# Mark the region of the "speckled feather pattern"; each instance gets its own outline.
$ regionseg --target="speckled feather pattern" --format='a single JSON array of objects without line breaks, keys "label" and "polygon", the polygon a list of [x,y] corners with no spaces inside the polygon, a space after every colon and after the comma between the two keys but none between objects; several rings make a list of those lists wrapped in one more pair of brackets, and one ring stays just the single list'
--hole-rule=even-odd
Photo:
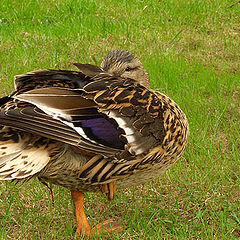
[{"label": "speckled feather pattern", "polygon": [[[100,191],[100,185],[114,181],[119,189],[144,183],[160,175],[172,166],[182,155],[186,146],[189,133],[189,126],[185,115],[175,102],[166,95],[148,88],[149,83],[144,84],[148,76],[139,61],[128,52],[115,51],[106,57],[100,68],[95,66],[76,64],[81,72],[58,70],[41,70],[16,76],[15,82],[16,92],[6,98],[1,99],[0,125],[9,127],[2,127],[0,131],[0,179],[22,179],[36,176],[43,180],[66,187],[72,190],[84,191]],[[144,75],[143,79],[138,79],[140,75]],[[111,134],[105,134],[108,130]]]}]

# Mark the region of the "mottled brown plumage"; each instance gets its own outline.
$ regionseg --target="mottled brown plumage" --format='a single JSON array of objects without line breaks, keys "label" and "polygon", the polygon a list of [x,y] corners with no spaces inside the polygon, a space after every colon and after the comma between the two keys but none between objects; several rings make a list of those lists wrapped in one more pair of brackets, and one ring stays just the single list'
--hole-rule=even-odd
[{"label": "mottled brown plumage", "polygon": [[[108,54],[102,63],[101,68],[87,64],[75,64],[81,72],[60,70],[40,70],[16,76],[15,82],[16,91],[11,95],[0,100],[1,107],[0,118],[1,129],[0,136],[0,179],[4,180],[29,178],[36,176],[45,181],[60,185],[70,189],[75,200],[83,201],[83,197],[79,197],[75,192],[102,191],[106,193],[109,199],[113,199],[115,188],[123,188],[144,183],[162,174],[180,158],[186,146],[189,133],[188,123],[185,115],[175,102],[166,95],[149,89],[149,76],[139,60],[130,53],[122,50],[115,50]],[[86,226],[85,232],[90,232],[88,223],[80,222],[78,232],[82,231],[82,225]],[[82,209],[83,205],[78,204],[76,209]]]}]

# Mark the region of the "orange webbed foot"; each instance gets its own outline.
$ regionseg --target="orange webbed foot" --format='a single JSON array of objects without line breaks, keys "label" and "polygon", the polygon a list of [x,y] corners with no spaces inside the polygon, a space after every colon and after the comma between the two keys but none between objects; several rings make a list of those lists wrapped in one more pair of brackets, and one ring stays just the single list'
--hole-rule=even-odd
[{"label": "orange webbed foot", "polygon": [[[91,229],[84,211],[84,193],[76,191],[71,191],[71,193],[73,200],[75,204],[75,208],[77,224],[77,234],[81,235],[90,236],[103,234],[112,232],[122,232],[123,230],[122,226],[112,220],[107,220]],[[111,190],[109,192],[110,198],[114,196],[114,187],[112,184],[110,187]]]},{"label": "orange webbed foot", "polygon": [[91,235],[96,235],[104,233],[116,232],[119,233],[123,231],[123,226],[118,223],[112,220],[108,220],[104,221],[104,222],[97,225],[91,230]]}]

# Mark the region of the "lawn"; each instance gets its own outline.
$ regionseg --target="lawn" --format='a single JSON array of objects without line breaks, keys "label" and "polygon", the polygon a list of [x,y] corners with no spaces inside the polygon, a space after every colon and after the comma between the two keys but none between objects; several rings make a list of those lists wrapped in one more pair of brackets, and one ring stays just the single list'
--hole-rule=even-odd
[{"label": "lawn", "polygon": [[[151,77],[151,87],[167,94],[177,102],[187,115],[191,132],[188,146],[182,159],[167,172],[154,181],[144,185],[119,191],[112,202],[108,202],[103,195],[87,193],[85,207],[92,226],[112,217],[125,226],[124,232],[103,237],[101,239],[229,239],[240,239],[240,166],[239,162],[240,132],[240,3],[228,8],[235,1],[227,0],[218,1],[202,0],[143,0],[123,1],[111,0],[107,1],[41,0],[0,0],[0,87],[2,96],[10,93],[13,89],[13,81],[14,75],[42,68],[67,69],[75,69],[72,63],[77,62],[99,64],[105,55],[113,49],[125,49],[131,51],[141,60]],[[32,180],[23,184],[16,184],[9,182],[0,182],[0,239],[75,239],[75,222],[70,194],[68,190],[57,186],[53,187],[55,203],[53,207],[48,189],[36,180]]]}]

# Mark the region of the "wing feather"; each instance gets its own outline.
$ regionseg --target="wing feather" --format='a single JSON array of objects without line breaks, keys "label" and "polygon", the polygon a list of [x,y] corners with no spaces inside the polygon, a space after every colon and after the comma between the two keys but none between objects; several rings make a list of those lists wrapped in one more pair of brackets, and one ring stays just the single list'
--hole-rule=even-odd
[{"label": "wing feather", "polygon": [[45,113],[35,107],[33,108],[30,106],[23,109],[16,108],[16,109],[5,112],[0,112],[0,124],[16,128],[17,129],[36,134],[45,137],[70,144],[89,151],[94,152],[98,154],[101,154],[108,157],[114,155],[118,150],[110,147],[99,145],[88,140],[83,138],[77,131],[70,127],[66,124],[56,119],[51,118]]},{"label": "wing feather", "polygon": [[[79,68],[83,68],[91,74],[100,71],[98,75],[84,79],[81,74],[80,79],[76,80],[77,74],[73,73],[66,73],[62,71],[50,72],[42,71],[36,73],[36,77],[34,72],[17,78],[18,86],[25,82],[30,84],[31,74],[34,79],[45,79],[41,74],[52,80],[56,80],[69,81],[70,75],[74,75],[75,79],[78,83],[70,86],[81,86],[80,88],[64,87],[55,87],[47,82],[43,87],[36,87],[24,91],[20,91],[12,96],[13,101],[27,103],[30,108],[17,106],[17,111],[9,110],[5,111],[2,118],[0,119],[0,123],[42,136],[74,145],[84,150],[103,155],[113,162],[123,161],[122,156],[130,156],[126,161],[131,160],[138,155],[146,153],[154,146],[163,139],[165,134],[161,115],[164,111],[161,104],[153,91],[147,89],[136,82],[135,80],[112,76],[94,67],[86,65],[78,65]],[[79,82],[86,81],[81,85]]]}]

